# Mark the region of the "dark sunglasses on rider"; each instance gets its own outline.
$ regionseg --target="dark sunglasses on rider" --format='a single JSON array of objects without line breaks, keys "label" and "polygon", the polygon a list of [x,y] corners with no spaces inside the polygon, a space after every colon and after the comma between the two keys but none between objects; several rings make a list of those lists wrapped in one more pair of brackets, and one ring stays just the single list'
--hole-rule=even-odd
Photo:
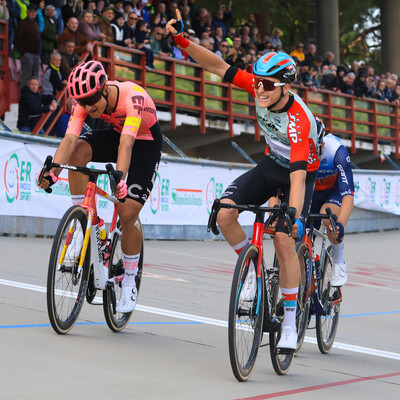
[{"label": "dark sunglasses on rider", "polygon": [[262,85],[265,91],[272,91],[276,89],[276,87],[283,86],[286,84],[284,83],[278,82],[274,82],[270,80],[262,78],[256,77],[254,77],[254,86],[255,88],[259,88]]},{"label": "dark sunglasses on rider", "polygon": [[84,98],[80,99],[77,99],[78,104],[79,104],[84,107],[87,106],[91,106],[95,104],[100,101],[102,96],[102,92],[99,92],[89,97]]}]

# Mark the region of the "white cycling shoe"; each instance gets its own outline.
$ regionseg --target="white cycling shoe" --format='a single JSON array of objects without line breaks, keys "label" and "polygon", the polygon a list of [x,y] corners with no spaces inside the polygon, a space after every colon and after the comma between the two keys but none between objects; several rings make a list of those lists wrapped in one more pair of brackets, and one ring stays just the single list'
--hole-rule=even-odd
[{"label": "white cycling shoe", "polygon": [[240,300],[245,301],[251,301],[253,300],[255,296],[256,286],[256,282],[257,282],[255,270],[253,265],[251,265],[247,274],[245,281],[244,281],[240,295]]},{"label": "white cycling shoe", "polygon": [[120,298],[116,307],[116,311],[122,313],[127,313],[131,312],[135,309],[137,297],[137,288],[134,286],[122,286],[121,294]]},{"label": "white cycling shoe", "polygon": [[281,329],[281,334],[280,339],[277,345],[278,350],[279,349],[283,349],[294,350],[296,349],[298,336],[297,333],[296,328],[293,327],[288,325],[283,325]]},{"label": "white cycling shoe", "polygon": [[347,281],[347,271],[346,264],[345,262],[342,264],[337,263],[333,264],[331,280],[331,286],[335,287],[339,287],[344,285]]},{"label": "white cycling shoe", "polygon": [[67,251],[65,255],[65,260],[66,262],[74,264],[77,260],[81,253],[84,239],[84,232],[83,232],[80,224],[78,223],[76,228],[74,232],[70,243],[67,249]]}]

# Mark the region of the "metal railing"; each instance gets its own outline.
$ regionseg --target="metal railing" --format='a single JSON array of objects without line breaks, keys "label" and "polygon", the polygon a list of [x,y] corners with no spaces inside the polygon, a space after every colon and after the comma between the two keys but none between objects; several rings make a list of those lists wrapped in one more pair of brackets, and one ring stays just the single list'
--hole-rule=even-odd
[{"label": "metal railing", "polygon": [[0,82],[0,117],[7,111],[9,111],[10,101],[10,84],[9,86],[10,75],[8,63],[9,52],[8,47],[9,47],[8,34],[8,22],[0,19],[0,73],[1,77]]}]

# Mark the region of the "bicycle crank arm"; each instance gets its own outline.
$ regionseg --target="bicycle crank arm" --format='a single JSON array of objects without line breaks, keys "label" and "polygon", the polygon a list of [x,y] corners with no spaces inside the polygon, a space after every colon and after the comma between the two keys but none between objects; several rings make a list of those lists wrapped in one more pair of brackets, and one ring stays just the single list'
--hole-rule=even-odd
[{"label": "bicycle crank arm", "polygon": [[111,299],[113,311],[113,314],[116,314],[116,301],[115,288],[114,281],[111,279],[107,281],[106,286],[106,290],[109,290],[111,295]]}]

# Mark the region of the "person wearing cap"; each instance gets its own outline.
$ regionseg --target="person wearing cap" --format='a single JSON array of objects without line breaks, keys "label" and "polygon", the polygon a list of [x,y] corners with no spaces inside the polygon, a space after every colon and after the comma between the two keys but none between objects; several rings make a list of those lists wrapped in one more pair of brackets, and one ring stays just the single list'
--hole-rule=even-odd
[{"label": "person wearing cap", "polygon": [[37,13],[37,4],[29,4],[27,7],[27,17],[19,22],[15,33],[14,44],[20,54],[21,66],[20,89],[21,89],[27,84],[28,80],[31,76],[39,76],[40,60],[41,36],[38,23],[35,20]]},{"label": "person wearing cap", "polygon": [[113,7],[113,6],[109,5],[103,9],[101,13],[102,15],[98,22],[99,31],[105,35],[105,41],[109,43],[114,43],[114,37],[113,32],[111,27],[111,23],[113,20],[115,16],[115,11]]},{"label": "person wearing cap", "polygon": [[[166,28],[173,36],[176,43],[182,48],[197,62],[213,74],[244,90],[253,97],[257,123],[266,141],[265,153],[256,166],[234,180],[221,196],[221,203],[262,205],[270,198],[276,196],[279,189],[283,192],[283,201],[291,208],[293,229],[289,232],[283,215],[277,218],[274,239],[275,252],[280,265],[280,288],[283,299],[283,320],[280,326],[280,338],[276,348],[292,353],[296,349],[297,341],[296,313],[300,276],[300,267],[294,239],[301,240],[304,232],[304,222],[309,210],[319,163],[317,152],[319,147],[317,123],[311,111],[298,95],[289,89],[297,74],[295,62],[288,54],[281,52],[268,52],[254,63],[252,74],[229,64],[212,52],[186,39],[182,34],[183,30],[179,10],[176,18],[167,23]],[[237,254],[248,250],[249,239],[238,221],[239,214],[236,209],[221,208],[217,217],[217,223],[226,240]],[[241,287],[240,300],[244,302],[252,302],[255,297],[257,280],[255,264],[250,261],[248,271]]]},{"label": "person wearing cap", "polygon": [[114,44],[126,47],[126,44],[124,40],[124,31],[123,27],[124,23],[124,17],[123,13],[119,12],[116,12],[113,20],[111,24],[111,26],[114,38]]}]

